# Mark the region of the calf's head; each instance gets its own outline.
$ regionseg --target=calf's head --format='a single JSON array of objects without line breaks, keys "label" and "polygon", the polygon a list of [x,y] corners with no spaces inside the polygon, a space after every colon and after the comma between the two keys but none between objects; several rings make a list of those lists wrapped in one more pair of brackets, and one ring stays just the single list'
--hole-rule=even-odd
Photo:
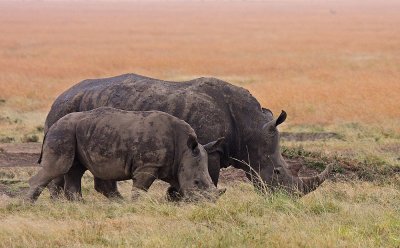
[{"label": "calf's head", "polygon": [[[208,156],[206,151],[202,145],[198,143],[197,139],[194,135],[189,135],[186,145],[183,151],[178,173],[178,179],[180,188],[179,191],[183,196],[193,200],[195,200],[200,197],[204,197],[210,200],[214,200],[216,199],[225,192],[225,189],[217,189],[213,183],[209,174],[208,167]],[[218,147],[217,143],[222,141],[221,139],[214,144]]]},{"label": "calf's head", "polygon": [[310,177],[299,177],[296,175],[292,174],[288,165],[282,157],[280,149],[280,137],[277,126],[285,121],[287,114],[283,110],[279,117],[264,124],[261,128],[259,137],[255,138],[257,146],[253,149],[257,152],[251,156],[256,160],[251,162],[255,162],[258,164],[250,164],[251,167],[248,175],[256,186],[266,185],[271,189],[282,188],[288,192],[295,193],[306,194],[316,189],[327,177],[332,168],[330,165],[319,175]]}]

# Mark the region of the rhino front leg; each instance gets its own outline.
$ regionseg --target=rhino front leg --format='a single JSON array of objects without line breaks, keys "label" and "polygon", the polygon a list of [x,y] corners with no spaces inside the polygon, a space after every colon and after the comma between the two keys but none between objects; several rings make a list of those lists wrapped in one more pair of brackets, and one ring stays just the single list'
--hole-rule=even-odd
[{"label": "rhino front leg", "polygon": [[94,184],[95,190],[102,194],[108,198],[114,198],[121,199],[123,198],[121,194],[119,193],[116,181],[108,180],[103,180],[95,177],[94,180]]},{"label": "rhino front leg", "polygon": [[168,201],[172,201],[174,202],[182,200],[182,196],[179,192],[179,191],[176,187],[172,186],[170,186],[167,190],[167,199]]},{"label": "rhino front leg", "polygon": [[220,160],[220,156],[221,156],[219,153],[215,152],[216,153],[209,154],[208,157],[208,170],[211,178],[215,186],[217,186],[219,178],[221,166]]},{"label": "rhino front leg", "polygon": [[136,169],[134,173],[132,178],[133,182],[132,193],[132,200],[136,200],[145,192],[146,192],[158,176],[158,168],[155,166],[149,165],[141,168]]}]

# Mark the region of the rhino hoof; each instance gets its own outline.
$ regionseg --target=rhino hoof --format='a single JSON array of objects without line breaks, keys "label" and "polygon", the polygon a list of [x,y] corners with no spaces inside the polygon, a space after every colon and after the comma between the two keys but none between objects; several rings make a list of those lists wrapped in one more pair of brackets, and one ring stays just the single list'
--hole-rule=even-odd
[{"label": "rhino hoof", "polygon": [[167,200],[169,201],[176,202],[182,200],[182,196],[176,188],[172,186],[170,186],[167,191]]}]

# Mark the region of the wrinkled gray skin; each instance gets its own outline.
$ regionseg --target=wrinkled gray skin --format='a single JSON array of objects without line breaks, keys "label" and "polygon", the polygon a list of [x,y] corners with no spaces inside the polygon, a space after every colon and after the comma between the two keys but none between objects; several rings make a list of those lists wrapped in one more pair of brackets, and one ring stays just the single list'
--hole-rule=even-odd
[{"label": "wrinkled gray skin", "polygon": [[[276,120],[268,109],[262,108],[257,100],[247,90],[215,78],[200,78],[184,82],[168,82],[133,74],[126,74],[110,78],[84,80],[66,91],[56,99],[46,119],[45,132],[58,119],[71,112],[85,111],[103,106],[108,106],[128,110],[157,110],[165,112],[184,120],[191,125],[198,135],[200,143],[206,144],[220,137],[225,137],[225,143],[218,149],[208,150],[209,160],[209,171],[213,181],[217,186],[220,168],[232,165],[245,171],[248,177],[252,179],[255,186],[259,186],[260,180],[273,188],[279,185],[291,191],[298,191],[305,193],[315,190],[325,179],[332,167],[327,167],[325,171],[319,175],[314,177],[301,178],[293,175],[281,155],[279,144],[279,133],[276,127],[286,119],[286,115],[284,111]],[[95,188],[107,196],[118,195],[116,184],[109,181],[103,181],[95,179]],[[58,178],[58,185],[62,185],[62,178]],[[243,163],[237,160],[248,162],[249,166]]]},{"label": "wrinkled gray skin", "polygon": [[147,191],[155,179],[160,179],[168,183],[173,187],[179,189],[180,194],[187,197],[195,196],[199,194],[215,199],[224,191],[217,190],[208,173],[207,154],[202,145],[198,143],[194,130],[185,122],[168,114],[157,111],[135,112],[119,110],[113,108],[103,107],[91,111],[68,114],[56,122],[48,131],[45,138],[42,150],[41,170],[29,180],[30,189],[26,197],[31,201],[35,201],[45,186],[53,179],[65,174],[66,179],[65,192],[68,199],[81,198],[81,177],[87,169],[96,177],[105,180],[133,180],[133,195],[137,194],[137,189]]}]

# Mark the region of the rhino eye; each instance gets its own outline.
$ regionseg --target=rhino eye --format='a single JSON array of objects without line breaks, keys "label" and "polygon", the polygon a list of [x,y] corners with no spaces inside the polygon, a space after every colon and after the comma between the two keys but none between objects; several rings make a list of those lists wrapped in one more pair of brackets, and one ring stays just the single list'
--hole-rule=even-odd
[{"label": "rhino eye", "polygon": [[280,173],[281,173],[279,169],[275,168],[273,171],[274,174],[280,175]]},{"label": "rhino eye", "polygon": [[269,128],[268,128],[266,132],[265,133],[265,134],[268,138],[269,140],[271,137],[275,137],[277,135],[278,131],[276,128],[277,127],[271,127]]},{"label": "rhino eye", "polygon": [[195,158],[196,157],[199,155],[200,151],[198,147],[196,147],[196,148],[192,150],[192,154]]}]

